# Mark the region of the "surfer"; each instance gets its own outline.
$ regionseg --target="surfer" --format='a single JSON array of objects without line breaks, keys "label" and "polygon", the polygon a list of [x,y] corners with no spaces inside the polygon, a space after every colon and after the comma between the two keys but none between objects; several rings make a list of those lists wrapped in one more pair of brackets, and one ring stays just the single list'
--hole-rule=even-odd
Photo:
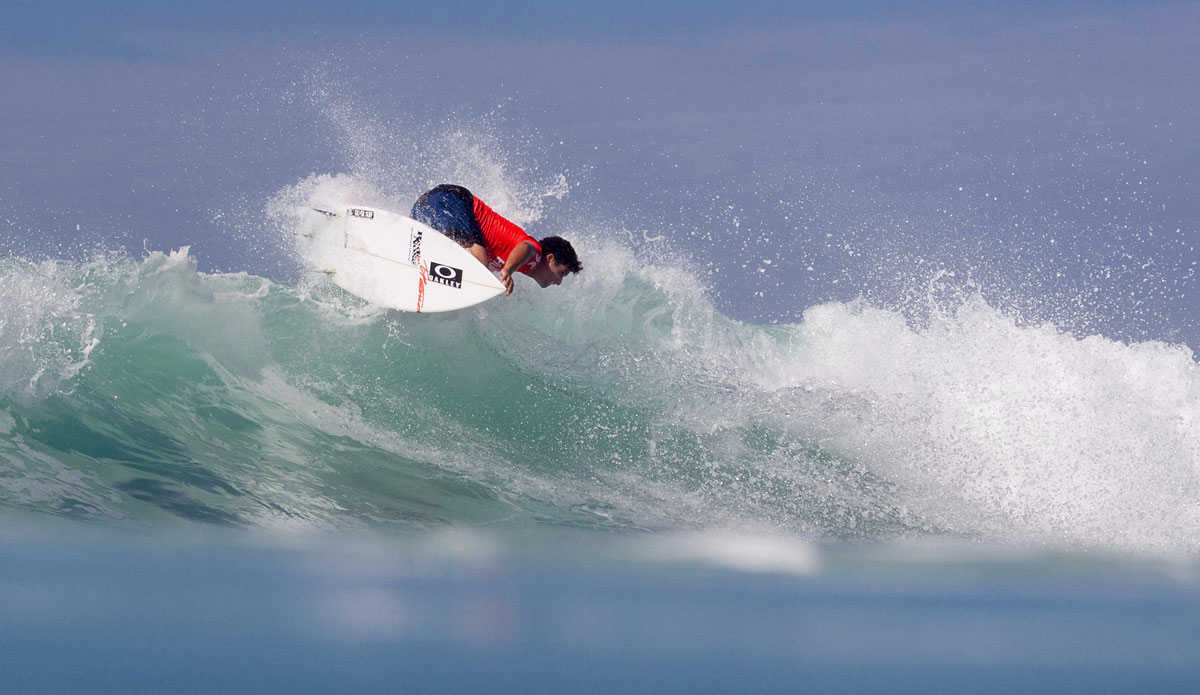
[{"label": "surfer", "polygon": [[488,268],[499,273],[507,295],[513,292],[512,272],[521,272],[531,277],[543,288],[560,284],[568,274],[581,272],[582,266],[571,244],[557,235],[536,240],[521,228],[498,214],[464,187],[450,184],[441,184],[423,194],[412,207],[411,217],[437,230],[460,244]]}]

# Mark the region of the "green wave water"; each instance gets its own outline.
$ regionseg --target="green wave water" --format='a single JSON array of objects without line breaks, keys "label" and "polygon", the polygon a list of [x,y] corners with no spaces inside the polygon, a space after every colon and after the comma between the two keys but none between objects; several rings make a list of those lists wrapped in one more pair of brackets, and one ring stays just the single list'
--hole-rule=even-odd
[{"label": "green wave water", "polygon": [[697,278],[683,269],[638,260],[615,248],[592,248],[589,268],[565,287],[544,291],[520,283],[514,296],[444,316],[380,312],[325,282],[287,284],[245,274],[201,274],[187,251],[88,262],[0,260],[0,509],[11,518],[63,517],[104,526],[210,525],[293,530],[424,529],[461,525],[564,527],[597,530],[724,529],[838,540],[943,535],[990,541],[1178,552],[1199,548],[1200,383],[1192,353],[1180,346],[1076,338],[1046,326],[1022,326],[976,298],[945,310],[928,325],[914,326],[898,313],[860,303],[813,306],[796,325],[763,327],[734,322],[714,310]]}]

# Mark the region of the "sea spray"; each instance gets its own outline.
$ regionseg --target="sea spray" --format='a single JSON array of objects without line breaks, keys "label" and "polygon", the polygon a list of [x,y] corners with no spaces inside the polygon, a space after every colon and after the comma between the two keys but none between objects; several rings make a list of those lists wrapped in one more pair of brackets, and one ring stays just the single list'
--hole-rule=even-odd
[{"label": "sea spray", "polygon": [[841,435],[847,446],[904,489],[905,504],[929,525],[976,537],[1038,543],[1074,543],[1102,547],[1193,549],[1200,540],[1200,477],[1200,431],[1195,426],[1200,387],[1194,356],[1186,347],[1150,342],[1128,345],[1093,336],[1079,339],[1048,325],[1024,326],[975,297],[918,331],[897,314],[863,305],[825,305],[808,310],[800,327],[807,349],[788,365],[786,379],[871,396],[870,407],[856,409],[860,423]]},{"label": "sea spray", "polygon": [[0,258],[0,395],[19,398],[40,397],[53,392],[87,365],[90,354],[98,342],[96,317],[85,309],[80,286],[87,271],[72,263],[55,261],[30,262],[17,258]]}]

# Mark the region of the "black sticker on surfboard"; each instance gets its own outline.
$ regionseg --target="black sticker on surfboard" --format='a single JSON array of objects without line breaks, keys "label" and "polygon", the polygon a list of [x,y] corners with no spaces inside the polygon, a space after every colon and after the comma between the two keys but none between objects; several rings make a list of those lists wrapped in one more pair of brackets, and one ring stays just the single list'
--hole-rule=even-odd
[{"label": "black sticker on surfboard", "polygon": [[365,209],[352,208],[348,211],[351,216],[358,217],[366,219],[374,219],[374,211]]},{"label": "black sticker on surfboard", "polygon": [[431,262],[429,268],[429,277],[433,282],[461,289],[463,276],[463,270],[461,269],[441,264],[435,262]]}]

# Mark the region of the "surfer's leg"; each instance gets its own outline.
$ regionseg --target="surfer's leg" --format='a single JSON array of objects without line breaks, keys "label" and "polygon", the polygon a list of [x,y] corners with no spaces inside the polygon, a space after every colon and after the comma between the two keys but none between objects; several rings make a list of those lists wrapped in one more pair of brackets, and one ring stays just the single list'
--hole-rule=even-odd
[{"label": "surfer's leg", "polygon": [[451,239],[467,250],[484,265],[487,266],[487,253],[482,230],[475,218],[472,206],[473,199],[467,189],[457,186],[443,185],[437,187],[420,197],[412,209],[411,218],[428,225]]},{"label": "surfer's leg", "polygon": [[468,246],[464,244],[464,246],[482,265],[487,266],[488,261],[485,247],[478,243],[474,243]]},{"label": "surfer's leg", "polygon": [[457,227],[448,227],[438,230],[447,237],[454,241],[464,248],[469,248],[475,241],[470,235]]},{"label": "surfer's leg", "polygon": [[434,189],[420,198],[414,205],[410,217],[450,236],[455,232],[461,234],[470,232],[474,218],[473,211],[468,202],[451,191]]},{"label": "surfer's leg", "polygon": [[462,187],[440,186],[421,197],[414,205],[410,216],[447,236],[468,250],[472,244],[482,244],[484,240],[468,198],[469,193],[461,194],[456,190]]}]

